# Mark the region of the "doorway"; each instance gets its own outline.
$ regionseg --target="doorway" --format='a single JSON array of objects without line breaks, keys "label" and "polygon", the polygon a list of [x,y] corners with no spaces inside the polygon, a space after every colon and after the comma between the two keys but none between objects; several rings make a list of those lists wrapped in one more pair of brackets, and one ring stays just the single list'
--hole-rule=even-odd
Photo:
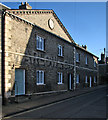
[{"label": "doorway", "polygon": [[23,69],[15,69],[15,95],[24,95],[25,93],[25,70]]}]

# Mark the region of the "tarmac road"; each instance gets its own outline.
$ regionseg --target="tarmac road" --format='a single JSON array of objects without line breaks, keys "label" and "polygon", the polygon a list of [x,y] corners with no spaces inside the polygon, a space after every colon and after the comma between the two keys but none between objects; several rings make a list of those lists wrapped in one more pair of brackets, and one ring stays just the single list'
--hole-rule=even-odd
[{"label": "tarmac road", "polygon": [[57,119],[76,118],[95,118],[95,119],[96,120],[96,118],[102,118],[106,118],[106,100],[106,96],[107,96],[106,92],[106,88],[102,88],[95,91],[81,95],[65,100],[55,103],[51,104],[38,108],[28,111],[18,114],[14,116],[10,116],[10,117],[6,119],[11,120],[16,119],[21,120],[25,119],[29,120],[38,118],[42,119],[46,118],[44,119],[55,119],[59,118]]}]

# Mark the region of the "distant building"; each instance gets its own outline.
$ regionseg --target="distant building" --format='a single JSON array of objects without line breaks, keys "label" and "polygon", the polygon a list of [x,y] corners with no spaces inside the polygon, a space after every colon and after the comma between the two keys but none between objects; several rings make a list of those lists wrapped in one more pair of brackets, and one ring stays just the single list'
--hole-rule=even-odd
[{"label": "distant building", "polygon": [[4,30],[4,46],[5,48],[3,52],[4,54],[4,63],[5,67],[4,71],[4,76],[5,76],[3,80],[5,84],[5,97],[8,98],[12,96],[16,97],[18,95],[27,95],[32,94],[30,95],[36,94],[41,92],[45,93],[52,92],[58,92],[72,90],[81,89],[84,87],[93,87],[97,85],[99,77],[98,74],[98,70],[97,66],[98,62],[98,57],[91,53],[87,50],[87,46],[82,46],[77,45],[53,10],[41,10],[31,9],[31,7],[28,3],[22,4],[21,2],[21,6],[19,6],[19,9],[7,9],[4,13],[4,23],[5,21]]},{"label": "distant building", "polygon": [[101,53],[101,60],[98,61],[99,65],[98,63],[99,69],[99,84],[104,84],[108,83],[108,57],[106,57],[105,52],[105,47],[104,49],[104,53]]}]

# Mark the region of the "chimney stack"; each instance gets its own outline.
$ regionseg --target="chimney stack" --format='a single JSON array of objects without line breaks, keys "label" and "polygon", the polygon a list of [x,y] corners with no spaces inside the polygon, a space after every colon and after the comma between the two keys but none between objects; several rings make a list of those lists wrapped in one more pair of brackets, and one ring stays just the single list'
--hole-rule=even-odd
[{"label": "chimney stack", "polygon": [[83,48],[87,50],[87,45],[82,45]]},{"label": "chimney stack", "polygon": [[20,4],[19,9],[32,9],[32,8],[26,1],[25,3],[21,2],[21,6]]},{"label": "chimney stack", "polygon": [[103,65],[105,62],[105,54],[101,53],[101,61]]}]

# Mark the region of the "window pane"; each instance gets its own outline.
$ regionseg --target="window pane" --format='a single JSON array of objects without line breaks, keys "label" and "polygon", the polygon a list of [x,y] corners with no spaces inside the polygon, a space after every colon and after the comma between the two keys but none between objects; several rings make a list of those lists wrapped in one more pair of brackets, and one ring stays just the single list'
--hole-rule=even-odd
[{"label": "window pane", "polygon": [[42,71],[37,71],[37,83],[40,84],[44,84],[44,72]]},{"label": "window pane", "polygon": [[39,42],[38,35],[36,41],[37,39],[37,48],[39,48],[39,44],[38,40]]},{"label": "window pane", "polygon": [[44,72],[42,72],[42,82],[44,85]]},{"label": "window pane", "polygon": [[79,62],[79,55],[80,57],[79,53],[76,53],[76,61]]},{"label": "window pane", "polygon": [[76,82],[77,83],[79,83],[79,75],[77,73]]},{"label": "window pane", "polygon": [[61,56],[62,56],[62,46],[60,45],[58,45],[58,55]]},{"label": "window pane", "polygon": [[42,50],[44,50],[44,39],[42,37],[38,36],[37,37],[37,49]]},{"label": "window pane", "polygon": [[94,75],[94,83],[96,83],[96,77]]},{"label": "window pane", "polygon": [[85,83],[87,83],[87,75],[85,78]]},{"label": "window pane", "polygon": [[37,83],[39,83],[39,71],[37,71]]},{"label": "window pane", "polygon": [[42,50],[44,50],[44,39],[42,39]]},{"label": "window pane", "polygon": [[62,73],[59,72],[58,75],[58,84],[62,84],[62,80],[63,78]]},{"label": "window pane", "polygon": [[61,57],[62,55],[62,45],[61,47]]}]

